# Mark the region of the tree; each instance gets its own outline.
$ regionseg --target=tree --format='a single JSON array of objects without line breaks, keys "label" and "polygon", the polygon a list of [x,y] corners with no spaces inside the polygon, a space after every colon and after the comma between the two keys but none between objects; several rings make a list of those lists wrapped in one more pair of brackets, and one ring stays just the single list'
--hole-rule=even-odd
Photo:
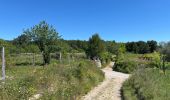
[{"label": "tree", "polygon": [[87,41],[79,40],[65,40],[66,44],[67,42],[70,47],[78,52],[82,52],[86,51],[88,47],[87,48],[88,42]]},{"label": "tree", "polygon": [[25,46],[25,52],[28,53],[39,53],[40,51],[37,45],[33,44],[29,44],[29,46],[28,44],[26,48]]},{"label": "tree", "polygon": [[170,60],[170,42],[166,43],[161,43],[160,46],[161,46],[160,51],[162,55],[165,55],[165,60],[169,62]]},{"label": "tree", "polygon": [[157,49],[157,42],[153,40],[149,41],[147,41],[147,45],[148,44],[150,48],[150,52],[152,53],[153,52]]},{"label": "tree", "polygon": [[54,41],[57,41],[60,37],[56,31],[53,27],[54,26],[51,26],[44,21],[41,22],[37,25],[34,26],[29,29],[28,29],[25,31],[23,32],[33,40],[31,41],[34,41],[37,45],[42,53],[44,62],[44,64],[49,64],[50,62],[50,55],[51,49],[55,44],[56,42]]},{"label": "tree", "polygon": [[24,47],[28,45],[31,41],[31,38],[26,35],[27,34],[23,34],[19,36],[12,41],[13,44],[17,46]]},{"label": "tree", "polygon": [[126,48],[124,43],[119,43],[117,44],[118,46],[118,54],[122,53],[120,54],[122,54],[126,52]]},{"label": "tree", "polygon": [[126,44],[126,48],[128,52],[138,53],[139,48],[138,47],[136,42],[127,42]]},{"label": "tree", "polygon": [[115,41],[106,41],[105,43],[107,51],[110,53],[115,54],[116,52],[116,45],[117,45]]},{"label": "tree", "polygon": [[138,47],[138,51],[139,49],[138,53],[142,54],[147,53],[149,53],[149,46],[146,42],[142,41],[138,41],[137,43]]},{"label": "tree", "polygon": [[149,53],[150,52],[150,48],[148,44],[146,42],[142,41],[137,41],[139,42],[130,42],[126,43],[126,48],[128,52],[139,53],[140,54]]},{"label": "tree", "polygon": [[139,47],[138,49],[137,43],[134,43],[133,41],[132,50],[134,53],[138,53],[139,51]]},{"label": "tree", "polygon": [[96,34],[92,35],[92,36],[89,40],[88,44],[88,48],[86,52],[87,56],[88,56],[92,59],[94,59],[96,57],[97,58],[101,58],[102,53],[105,51],[105,48],[102,40],[98,34]]}]

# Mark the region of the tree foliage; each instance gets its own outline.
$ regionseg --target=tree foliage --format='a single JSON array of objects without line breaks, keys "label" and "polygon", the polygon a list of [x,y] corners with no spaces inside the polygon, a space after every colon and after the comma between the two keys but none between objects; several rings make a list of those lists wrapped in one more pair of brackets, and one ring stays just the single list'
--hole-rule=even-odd
[{"label": "tree foliage", "polygon": [[85,52],[87,50],[88,46],[88,41],[80,40],[65,40],[66,43],[73,49],[78,52]]},{"label": "tree foliage", "polygon": [[25,34],[23,34],[19,36],[12,41],[13,44],[19,47],[25,47],[31,42],[31,38]]},{"label": "tree foliage", "polygon": [[133,42],[127,42],[126,44],[126,48],[128,52],[138,53],[139,47],[138,49],[137,43]]},{"label": "tree foliage", "polygon": [[92,36],[89,40],[88,44],[88,48],[86,52],[88,56],[92,59],[95,57],[100,58],[101,58],[102,53],[105,51],[105,48],[102,40],[98,34],[96,34],[92,35]]},{"label": "tree foliage", "polygon": [[165,55],[165,59],[166,61],[170,61],[170,42],[167,43],[163,42],[165,43],[161,43],[161,45],[159,46],[161,46],[160,50],[161,54]]},{"label": "tree foliage", "polygon": [[117,45],[115,41],[105,41],[106,50],[111,53],[114,54],[115,54],[116,50],[116,45]]},{"label": "tree foliage", "polygon": [[131,42],[127,42],[126,44],[126,48],[128,52],[137,53],[142,54],[147,53],[151,53],[157,50],[157,42],[152,40],[151,41],[143,42],[145,41]]},{"label": "tree foliage", "polygon": [[157,42],[153,40],[149,41],[147,41],[147,45],[148,44],[150,48],[150,52],[154,52],[157,48]]},{"label": "tree foliage", "polygon": [[117,43],[114,41],[105,41],[106,50],[110,53],[116,55],[123,53],[127,52],[126,51],[126,48],[124,43]]},{"label": "tree foliage", "polygon": [[142,41],[138,41],[140,42],[137,42],[138,49],[138,53],[142,54],[147,53],[149,53],[149,46],[146,42]]}]

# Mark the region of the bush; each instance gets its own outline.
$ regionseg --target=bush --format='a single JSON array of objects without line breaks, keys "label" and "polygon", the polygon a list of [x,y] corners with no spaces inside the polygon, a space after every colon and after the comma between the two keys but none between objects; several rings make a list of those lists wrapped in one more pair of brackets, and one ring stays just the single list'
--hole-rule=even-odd
[{"label": "bush", "polygon": [[113,70],[126,73],[131,73],[132,72],[136,69],[137,65],[137,63],[133,61],[117,61],[114,66],[113,69]]},{"label": "bush", "polygon": [[112,54],[108,52],[104,52],[106,53],[102,53],[100,60],[101,58],[101,62],[104,67],[113,60]]},{"label": "bush", "polygon": [[123,85],[122,89],[123,99],[126,100],[170,100],[170,95],[168,95],[170,91],[169,85],[170,79],[169,81],[170,76],[170,72],[169,69],[166,75],[165,75],[158,69],[147,68],[143,68],[139,67],[139,68]]},{"label": "bush", "polygon": [[135,60],[137,59],[136,54],[135,55],[133,54],[120,54],[116,56],[115,65],[113,66],[113,70],[120,72],[129,73],[133,72],[136,68],[138,64],[139,63]]},{"label": "bush", "polygon": [[131,54],[127,53],[127,54],[118,55],[116,58],[115,65],[113,66],[113,70],[126,73],[132,73],[137,67],[138,66],[144,66],[148,68],[160,68],[161,61],[160,58],[160,54],[156,52],[152,53],[146,54],[141,55],[139,54]]}]

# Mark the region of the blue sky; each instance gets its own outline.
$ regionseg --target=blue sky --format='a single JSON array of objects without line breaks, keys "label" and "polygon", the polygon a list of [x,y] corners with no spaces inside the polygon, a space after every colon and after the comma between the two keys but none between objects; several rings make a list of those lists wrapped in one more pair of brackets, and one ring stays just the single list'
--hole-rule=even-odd
[{"label": "blue sky", "polygon": [[115,40],[120,42],[135,41],[142,40],[147,41],[145,40],[170,41],[170,0],[0,0],[0,38],[10,40],[16,37],[21,34],[22,34],[23,30],[28,28],[38,23],[43,20],[46,20],[49,24],[53,25],[60,34],[65,39],[76,39],[87,40],[92,34],[97,33],[105,40]]}]

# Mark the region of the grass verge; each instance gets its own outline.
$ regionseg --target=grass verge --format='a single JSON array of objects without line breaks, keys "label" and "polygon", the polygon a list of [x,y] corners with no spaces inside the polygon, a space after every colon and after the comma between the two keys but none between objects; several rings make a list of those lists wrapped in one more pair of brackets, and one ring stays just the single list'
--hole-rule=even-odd
[{"label": "grass verge", "polygon": [[104,75],[100,69],[95,66],[91,61],[84,60],[80,60],[82,61],[60,64],[54,63],[44,67],[42,66],[23,66],[8,68],[6,71],[8,77],[5,82],[5,84],[4,85],[1,81],[0,84],[0,99],[3,100],[13,100],[28,99],[32,96],[39,93],[43,95],[40,99],[44,100],[48,99],[56,100],[60,99],[63,100],[74,99],[78,99],[83,95],[90,91],[92,87],[96,86],[99,82],[103,81],[104,77]]},{"label": "grass verge", "polygon": [[124,84],[122,88],[123,100],[170,100],[170,94],[169,96],[170,90],[170,71],[168,70],[165,76],[159,69],[147,68],[139,68]]}]

